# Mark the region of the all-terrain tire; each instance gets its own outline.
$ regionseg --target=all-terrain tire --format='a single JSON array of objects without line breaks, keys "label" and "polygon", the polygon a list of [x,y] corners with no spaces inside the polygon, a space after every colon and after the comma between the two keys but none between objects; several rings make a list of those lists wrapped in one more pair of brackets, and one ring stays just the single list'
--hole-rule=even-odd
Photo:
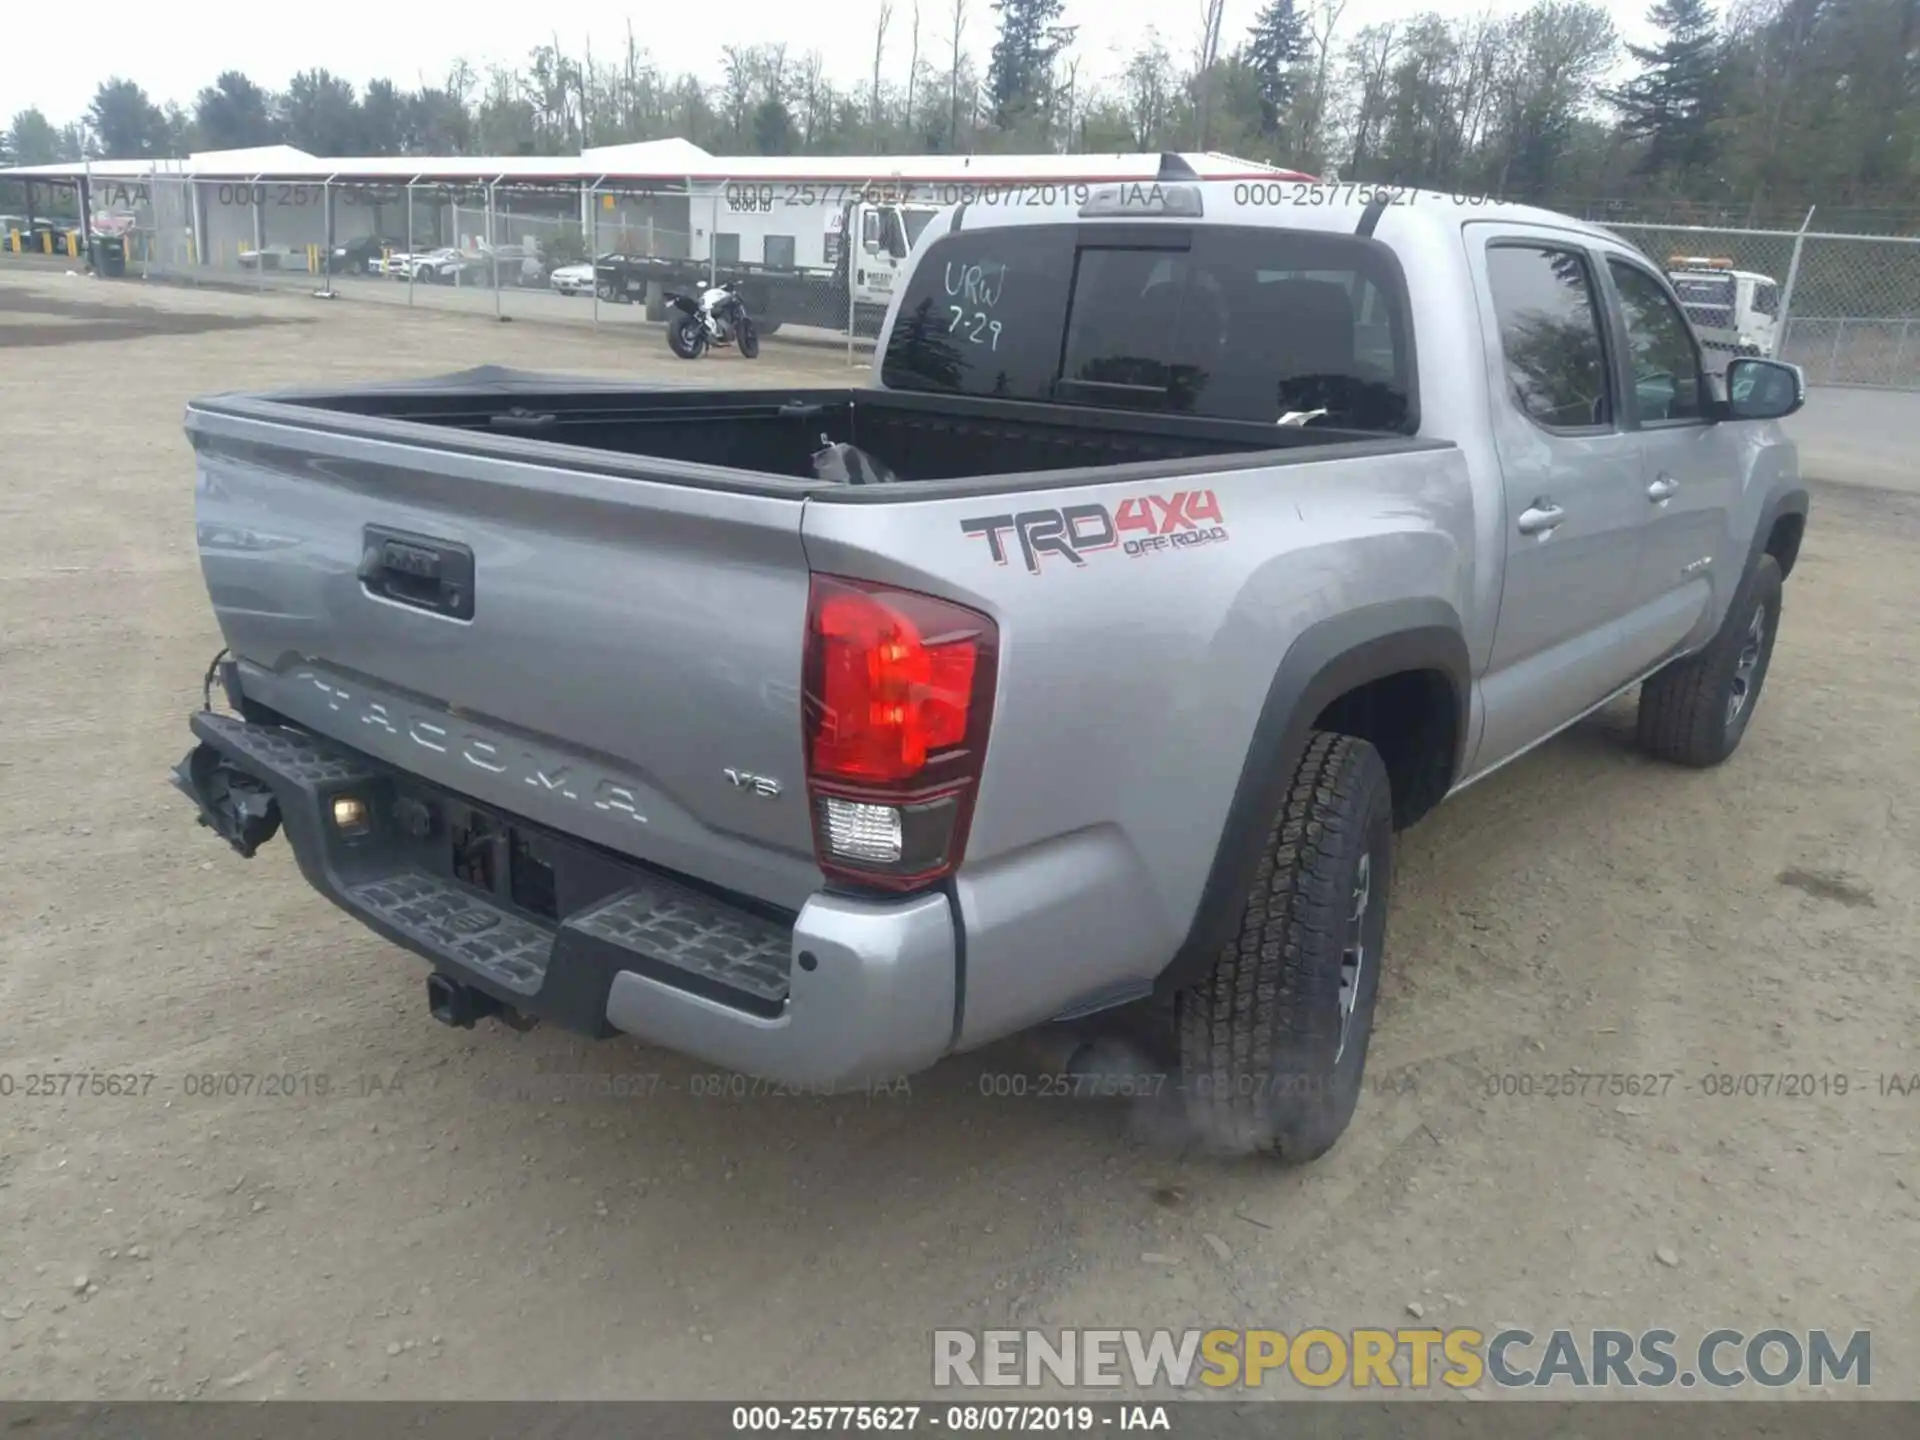
[{"label": "all-terrain tire", "polygon": [[1640,746],[1656,758],[1699,769],[1717,765],[1733,754],[1752,719],[1770,663],[1782,607],[1783,586],[1780,568],[1773,556],[1761,555],[1735,595],[1719,633],[1703,650],[1668,665],[1643,683],[1638,704],[1637,733]]},{"label": "all-terrain tire", "polygon": [[1358,1100],[1377,996],[1391,885],[1393,814],[1389,777],[1377,750],[1362,740],[1334,733],[1313,732],[1263,844],[1237,935],[1222,951],[1205,981],[1176,997],[1176,1022],[1187,1118],[1214,1147],[1234,1153],[1265,1153],[1292,1164],[1313,1160],[1330,1149],[1346,1129]]}]

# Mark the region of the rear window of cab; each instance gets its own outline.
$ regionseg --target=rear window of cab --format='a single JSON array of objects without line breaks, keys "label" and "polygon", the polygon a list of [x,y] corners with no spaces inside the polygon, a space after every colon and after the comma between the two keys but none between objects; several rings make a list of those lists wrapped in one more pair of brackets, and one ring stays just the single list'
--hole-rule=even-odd
[{"label": "rear window of cab", "polygon": [[1289,418],[1345,428],[1410,433],[1417,427],[1415,369],[1404,274],[1387,246],[1358,236],[1246,226],[1056,225],[988,227],[939,238],[914,266],[882,363],[882,382],[895,389],[1145,410],[1270,423]]}]

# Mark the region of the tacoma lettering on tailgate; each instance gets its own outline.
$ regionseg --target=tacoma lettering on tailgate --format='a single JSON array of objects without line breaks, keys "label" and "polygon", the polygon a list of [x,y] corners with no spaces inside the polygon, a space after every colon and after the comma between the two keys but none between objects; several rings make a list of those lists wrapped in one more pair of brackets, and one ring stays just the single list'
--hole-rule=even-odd
[{"label": "tacoma lettering on tailgate", "polygon": [[1229,538],[1215,493],[1209,490],[1126,498],[1115,511],[1094,503],[961,520],[963,534],[985,540],[994,564],[1009,564],[1008,534],[1014,536],[1028,572],[1040,574],[1044,557],[1056,556],[1075,567],[1084,567],[1090,554],[1118,549],[1134,559],[1168,550],[1222,542]]},{"label": "tacoma lettering on tailgate", "polygon": [[464,763],[489,774],[516,779],[541,793],[592,806],[595,810],[641,824],[649,823],[633,789],[587,763],[517,742],[502,732],[485,732],[444,712],[438,721],[413,712],[397,698],[375,699],[357,694],[337,680],[331,682],[304,668],[291,674],[291,680],[308,682],[323,696],[330,712],[355,715],[361,725],[397,741],[404,740],[436,754],[458,757]]}]

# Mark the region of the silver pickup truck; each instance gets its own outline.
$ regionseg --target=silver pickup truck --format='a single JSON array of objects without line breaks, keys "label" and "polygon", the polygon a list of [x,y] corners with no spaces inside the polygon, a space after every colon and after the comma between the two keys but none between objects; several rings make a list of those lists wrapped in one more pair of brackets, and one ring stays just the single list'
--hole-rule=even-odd
[{"label": "silver pickup truck", "polygon": [[871,388],[786,392],[651,388],[484,370],[432,382],[204,400],[189,407],[203,575],[225,640],[176,780],[206,823],[248,856],[281,826],[314,888],[428,963],[432,1015],[629,1034],[750,1075],[822,1089],[887,1081],[1026,1028],[1122,1007],[1161,1026],[1190,1118],[1219,1143],[1304,1161],[1334,1145],[1354,1112],[1383,962],[1396,830],[1634,685],[1644,747],[1683,766],[1725,761],[1752,721],[1809,508],[1779,420],[1805,401],[1796,368],[1744,357],[1713,374],[1660,270],[1607,231],[1526,207],[1460,208],[1446,196],[1185,182],[1175,174],[1051,208],[959,205],[928,225],[886,320]]}]

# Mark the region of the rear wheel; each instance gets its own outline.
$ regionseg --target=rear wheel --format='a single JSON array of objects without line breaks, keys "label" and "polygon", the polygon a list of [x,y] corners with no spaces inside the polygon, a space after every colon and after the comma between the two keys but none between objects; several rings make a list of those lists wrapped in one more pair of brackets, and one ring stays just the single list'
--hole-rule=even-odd
[{"label": "rear wheel", "polygon": [[707,338],[704,329],[695,317],[679,314],[668,323],[667,336],[670,347],[675,355],[683,359],[691,360],[699,357],[706,347]]},{"label": "rear wheel", "polygon": [[1736,594],[1720,631],[1704,650],[1670,664],[1642,684],[1636,727],[1641,747],[1661,759],[1695,768],[1717,765],[1733,754],[1751,721],[1768,671],[1782,607],[1783,587],[1779,563],[1770,555],[1762,555]]},{"label": "rear wheel", "polygon": [[760,351],[759,335],[752,320],[742,315],[738,329],[738,346],[743,357],[749,360],[756,359]]},{"label": "rear wheel", "polygon": [[1327,1152],[1343,1134],[1356,1107],[1370,1037],[1385,941],[1392,866],[1392,808],[1390,780],[1378,751],[1361,739],[1314,731],[1263,843],[1237,936],[1225,947],[1205,981],[1176,998],[1176,1021],[1188,1119],[1216,1146],[1237,1153],[1264,1153],[1292,1164],[1311,1160]]}]

